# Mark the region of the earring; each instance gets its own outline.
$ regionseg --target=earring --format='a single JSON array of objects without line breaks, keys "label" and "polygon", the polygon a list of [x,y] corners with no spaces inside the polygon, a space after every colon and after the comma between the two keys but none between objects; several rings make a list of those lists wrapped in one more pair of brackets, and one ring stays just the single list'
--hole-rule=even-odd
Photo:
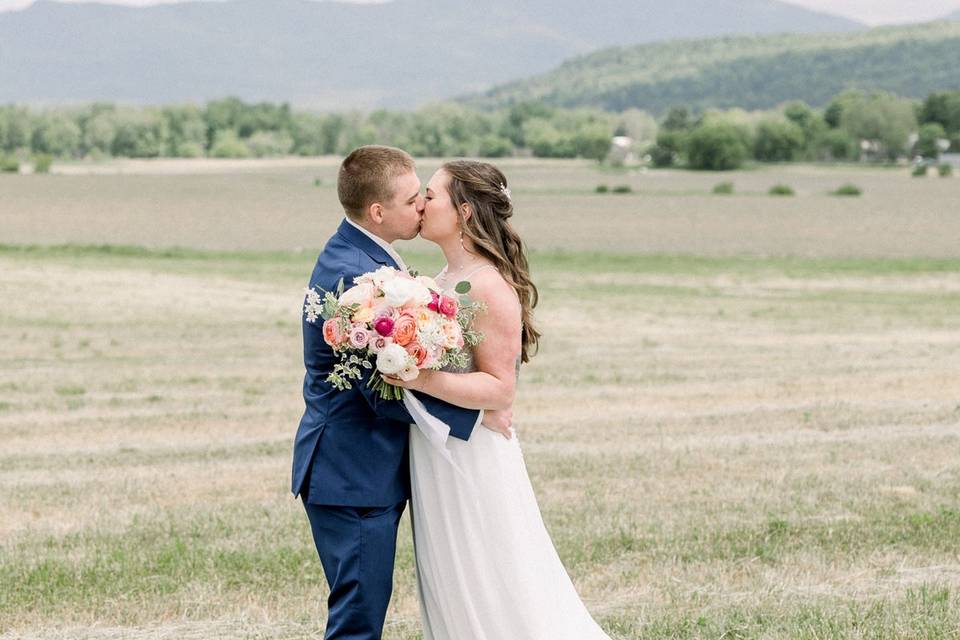
[{"label": "earring", "polygon": [[463,239],[463,232],[461,228],[459,235],[460,239],[461,248],[465,250]]}]

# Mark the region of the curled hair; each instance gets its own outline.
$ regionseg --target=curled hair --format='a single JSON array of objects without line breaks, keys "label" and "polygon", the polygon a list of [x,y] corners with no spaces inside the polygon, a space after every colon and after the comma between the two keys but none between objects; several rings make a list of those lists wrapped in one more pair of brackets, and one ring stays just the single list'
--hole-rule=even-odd
[{"label": "curled hair", "polygon": [[[514,211],[505,175],[494,165],[484,162],[465,160],[455,160],[444,164],[442,168],[450,177],[448,192],[457,211],[464,237],[469,238],[478,253],[493,263],[504,278],[517,293],[522,308],[522,345],[521,358],[524,363],[536,352],[540,336],[533,323],[532,312],[538,301],[538,291],[530,276],[529,267],[523,243],[509,221]],[[469,204],[473,215],[465,221],[462,209],[462,204]]]}]

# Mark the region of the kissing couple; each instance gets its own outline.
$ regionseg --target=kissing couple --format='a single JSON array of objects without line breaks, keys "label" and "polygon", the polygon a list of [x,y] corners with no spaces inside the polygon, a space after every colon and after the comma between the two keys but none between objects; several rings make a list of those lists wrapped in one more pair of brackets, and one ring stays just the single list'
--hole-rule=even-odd
[{"label": "kissing couple", "polygon": [[423,434],[403,401],[383,399],[362,380],[341,392],[326,380],[338,360],[318,325],[303,320],[305,410],[294,444],[292,491],[301,498],[329,587],[326,640],[379,640],[391,594],[398,524],[409,499],[424,640],[609,640],[581,602],[545,528],[511,421],[519,367],[535,352],[539,337],[531,315],[537,299],[522,241],[509,222],[514,209],[506,177],[492,164],[461,159],[444,164],[430,179],[423,195],[412,157],[398,148],[364,145],[347,156],[339,169],[337,189],[345,217],[317,259],[309,287],[334,292],[341,280],[349,287],[356,277],[384,266],[408,270],[391,243],[421,237],[438,245],[448,262],[435,280],[444,290],[468,280],[471,298],[486,305],[474,323],[485,339],[471,349],[466,367],[422,371],[412,382],[388,377],[389,382],[415,395],[427,412],[450,429],[442,451]]}]

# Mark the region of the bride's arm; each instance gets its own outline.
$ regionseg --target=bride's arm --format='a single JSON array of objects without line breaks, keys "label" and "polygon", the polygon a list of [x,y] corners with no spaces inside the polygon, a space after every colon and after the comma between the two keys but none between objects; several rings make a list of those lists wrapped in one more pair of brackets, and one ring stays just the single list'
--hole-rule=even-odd
[{"label": "bride's arm", "polygon": [[422,392],[450,403],[468,409],[500,410],[510,408],[514,399],[516,380],[516,361],[520,353],[521,337],[521,317],[519,304],[513,290],[495,270],[484,270],[475,274],[471,281],[471,298],[486,303],[487,310],[475,318],[475,328],[484,334],[484,339],[474,350],[474,359],[477,371],[469,373],[455,373],[422,369],[417,379],[406,383],[391,377],[389,381],[398,386]]}]

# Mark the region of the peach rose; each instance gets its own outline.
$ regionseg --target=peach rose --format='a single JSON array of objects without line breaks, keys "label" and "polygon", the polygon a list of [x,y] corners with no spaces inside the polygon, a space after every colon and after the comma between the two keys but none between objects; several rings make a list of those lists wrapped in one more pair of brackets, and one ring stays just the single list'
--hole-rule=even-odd
[{"label": "peach rose", "polygon": [[339,325],[339,320],[336,318],[330,318],[325,321],[322,328],[323,336],[326,343],[334,349],[338,347],[343,340]]},{"label": "peach rose", "polygon": [[422,345],[415,341],[412,341],[406,345],[406,351],[415,359],[417,367],[420,367],[426,360],[428,356],[428,352]]},{"label": "peach rose", "polygon": [[393,338],[395,343],[401,346],[405,346],[413,340],[416,334],[417,327],[415,318],[408,314],[401,314],[394,325]]},{"label": "peach rose", "polygon": [[362,307],[354,314],[352,318],[353,322],[358,323],[365,324],[371,321],[374,317],[374,313],[372,309],[368,307]]}]

